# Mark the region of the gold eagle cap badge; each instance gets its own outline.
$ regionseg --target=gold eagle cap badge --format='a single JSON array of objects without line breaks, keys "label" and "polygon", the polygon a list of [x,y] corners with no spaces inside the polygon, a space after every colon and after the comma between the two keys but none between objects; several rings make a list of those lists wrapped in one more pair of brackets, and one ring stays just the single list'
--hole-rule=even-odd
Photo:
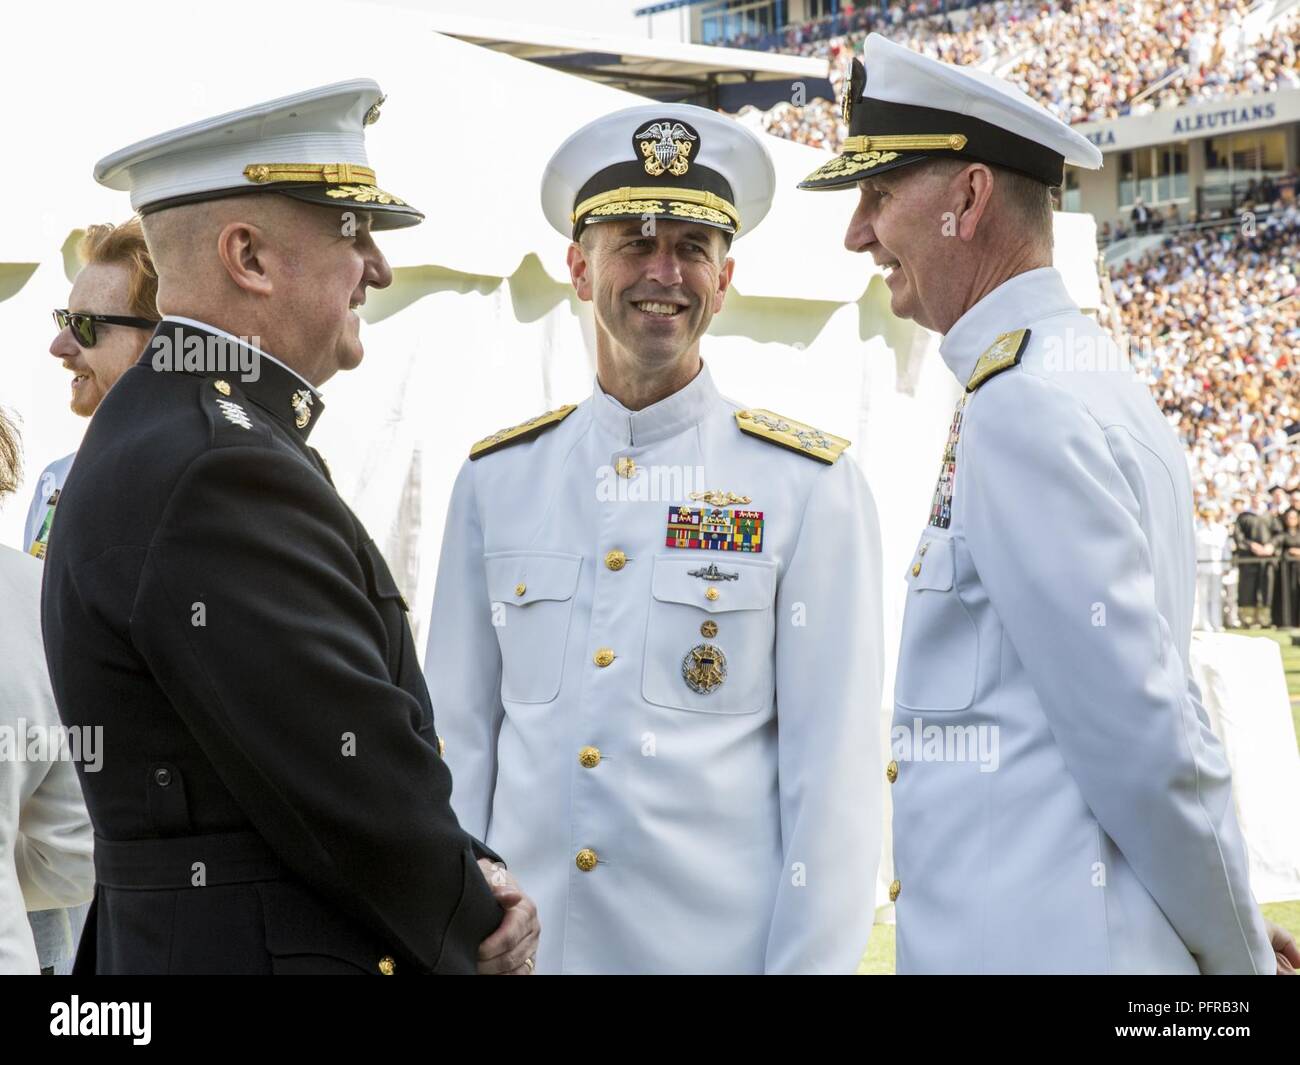
[{"label": "gold eagle cap badge", "polygon": [[698,156],[699,134],[692,126],[678,120],[665,118],[650,123],[634,136],[635,145],[644,162],[645,172],[652,177],[658,177],[666,173],[678,178],[685,175],[689,168],[692,151]]}]

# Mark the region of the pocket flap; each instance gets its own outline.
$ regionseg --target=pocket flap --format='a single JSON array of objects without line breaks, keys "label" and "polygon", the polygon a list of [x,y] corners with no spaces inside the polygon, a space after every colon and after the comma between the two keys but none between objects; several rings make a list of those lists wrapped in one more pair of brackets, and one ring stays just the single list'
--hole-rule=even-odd
[{"label": "pocket flap", "polygon": [[403,609],[407,609],[405,601],[380,550],[371,538],[360,545],[360,558],[369,580],[377,595],[382,598],[393,598],[402,600]]},{"label": "pocket flap", "polygon": [[298,955],[336,958],[348,962],[359,970],[375,975],[380,975],[379,961],[389,953],[373,936],[303,887],[287,880],[263,881],[255,885],[262,904],[265,929],[265,941],[268,952],[277,957]]},{"label": "pocket flap", "polygon": [[[658,601],[696,606],[709,613],[745,610],[770,609],[774,601],[776,577],[776,562],[727,559],[720,561],[695,555],[683,558],[655,556],[652,595]],[[720,579],[707,579],[696,575],[709,569],[715,566]],[[711,599],[707,594],[711,588],[717,591],[716,597]]]},{"label": "pocket flap", "polygon": [[543,600],[561,601],[571,599],[576,591],[582,557],[551,553],[501,552],[484,555],[489,599],[493,602],[509,603],[520,606]]},{"label": "pocket flap", "polygon": [[954,586],[955,561],[952,542],[948,538],[924,536],[918,545],[906,573],[906,580],[912,589],[946,591]]}]

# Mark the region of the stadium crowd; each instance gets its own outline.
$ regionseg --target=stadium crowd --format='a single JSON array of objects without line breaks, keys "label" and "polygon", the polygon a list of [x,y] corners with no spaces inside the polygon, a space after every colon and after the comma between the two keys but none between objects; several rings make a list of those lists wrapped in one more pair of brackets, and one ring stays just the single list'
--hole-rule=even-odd
[{"label": "stadium crowd", "polygon": [[[1286,511],[1300,508],[1300,461],[1286,443],[1300,431],[1300,400],[1297,396],[1297,358],[1300,354],[1300,207],[1279,197],[1267,212],[1242,217],[1248,221],[1217,229],[1190,229],[1165,237],[1156,249],[1112,270],[1111,284],[1119,316],[1116,332],[1126,340],[1128,354],[1187,447],[1199,519],[1203,566],[1226,558],[1271,560],[1246,562],[1247,568],[1262,570],[1259,589],[1250,577],[1243,588],[1251,607],[1273,607],[1275,621],[1295,622],[1297,601],[1283,610],[1280,536],[1285,535]],[[1262,518],[1270,528],[1245,530],[1242,514]],[[1270,555],[1248,549],[1247,542],[1275,544]]]},{"label": "stadium crowd", "polygon": [[[934,4],[897,5],[883,15],[878,8],[846,11],[840,18],[793,28],[759,42],[742,37],[727,43],[765,46],[826,59],[837,95],[845,66],[868,32],[878,32],[937,59],[965,64],[1008,65],[1007,76],[1070,123],[1111,119],[1193,99],[1248,94],[1300,86],[1300,12],[1293,12],[1259,39],[1246,44],[1243,22],[1252,5],[1245,0],[1036,0],[997,0],[964,10],[933,14]],[[782,102],[763,115],[763,125],[769,132],[802,143],[833,149],[845,135],[835,104],[818,99],[801,108]],[[829,26],[850,30],[823,37],[818,29]]]},{"label": "stadium crowd", "polygon": [[[1099,226],[1101,245],[1135,234],[1168,233],[1158,247],[1111,272],[1119,320],[1111,323],[1186,445],[1196,494],[1201,581],[1199,625],[1220,629],[1226,608],[1228,623],[1300,624],[1300,530],[1287,526],[1300,520],[1300,458],[1285,445],[1300,429],[1296,363],[1300,350],[1300,214],[1297,178],[1251,182],[1238,207],[1252,223],[1199,230],[1174,207],[1136,209],[1131,217]],[[1244,22],[1253,5],[1247,0],[1003,0],[974,6],[932,1],[890,7],[842,5],[840,15],[762,38],[727,42],[826,58],[837,98],[848,62],[868,32],[878,32],[940,60],[1001,68],[1028,93],[1071,123],[1108,119],[1187,101],[1300,87],[1300,10],[1293,11],[1261,37],[1247,44]],[[814,98],[801,107],[782,102],[758,117],[764,130],[787,139],[833,151],[847,134],[836,102]]]}]

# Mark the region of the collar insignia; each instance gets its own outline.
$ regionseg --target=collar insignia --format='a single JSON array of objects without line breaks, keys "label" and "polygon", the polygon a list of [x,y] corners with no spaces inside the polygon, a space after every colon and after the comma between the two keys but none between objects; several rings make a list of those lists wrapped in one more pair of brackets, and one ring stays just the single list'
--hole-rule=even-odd
[{"label": "collar insignia", "polygon": [[295,424],[298,429],[305,429],[311,421],[314,398],[309,390],[299,389],[293,395],[290,402],[295,415]]}]

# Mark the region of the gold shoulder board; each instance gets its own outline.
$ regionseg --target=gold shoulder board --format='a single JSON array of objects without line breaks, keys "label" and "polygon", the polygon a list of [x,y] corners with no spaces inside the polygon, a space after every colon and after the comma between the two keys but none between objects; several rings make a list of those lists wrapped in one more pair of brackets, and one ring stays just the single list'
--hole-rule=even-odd
[{"label": "gold shoulder board", "polygon": [[575,410],[577,405],[570,404],[538,416],[518,425],[499,430],[474,444],[470,449],[469,458],[474,460],[501,448],[533,437],[542,431],[560,423]]},{"label": "gold shoulder board", "polygon": [[966,393],[972,393],[983,383],[997,374],[1018,364],[1027,346],[1031,333],[1030,329],[1022,329],[999,335],[993,343],[979,358],[966,386]]},{"label": "gold shoulder board", "polygon": [[753,408],[735,411],[736,425],[744,432],[828,464],[834,464],[851,442],[847,439],[824,432],[808,425],[763,409]]}]

